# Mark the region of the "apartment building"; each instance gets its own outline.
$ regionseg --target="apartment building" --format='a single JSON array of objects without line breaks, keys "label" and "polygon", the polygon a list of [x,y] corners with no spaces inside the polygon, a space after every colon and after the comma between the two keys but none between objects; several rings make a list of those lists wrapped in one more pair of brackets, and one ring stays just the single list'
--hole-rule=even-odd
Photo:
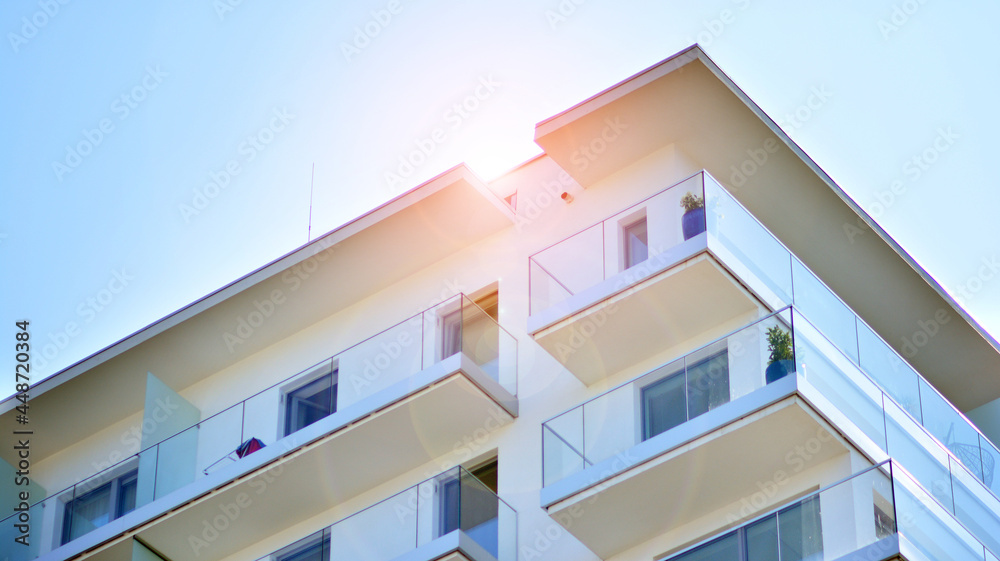
[{"label": "apartment building", "polygon": [[[545,152],[488,184],[460,165],[32,387],[30,487],[13,485],[18,451],[4,446],[2,551],[9,560],[360,561],[703,560],[949,559],[995,561],[1000,553],[1000,423],[993,421],[1000,396],[1000,347],[695,45],[537,125],[535,140]],[[13,434],[17,400],[3,402],[0,429]],[[31,500],[21,506],[14,493],[28,488]]]}]

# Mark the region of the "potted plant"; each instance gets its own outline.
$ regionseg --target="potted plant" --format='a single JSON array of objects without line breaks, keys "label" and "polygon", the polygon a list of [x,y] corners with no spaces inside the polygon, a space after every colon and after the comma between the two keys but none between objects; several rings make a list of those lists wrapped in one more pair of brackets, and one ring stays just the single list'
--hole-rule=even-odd
[{"label": "potted plant", "polygon": [[680,204],[685,211],[682,217],[682,230],[685,241],[705,231],[706,229],[704,199],[688,191],[681,199]]},{"label": "potted plant", "polygon": [[765,372],[766,383],[770,383],[784,377],[788,374],[795,372],[794,354],[792,347],[792,338],[789,332],[775,325],[767,330],[766,335],[768,342],[769,360]]}]

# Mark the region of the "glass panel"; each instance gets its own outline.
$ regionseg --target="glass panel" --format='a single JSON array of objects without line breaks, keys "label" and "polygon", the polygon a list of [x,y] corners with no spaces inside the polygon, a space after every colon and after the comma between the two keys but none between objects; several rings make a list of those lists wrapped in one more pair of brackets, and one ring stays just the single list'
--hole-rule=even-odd
[{"label": "glass panel", "polygon": [[648,439],[685,422],[687,409],[684,370],[668,373],[664,378],[642,389],[642,409],[643,429],[642,440]]},{"label": "glass panel", "polygon": [[532,304],[532,313],[537,313],[542,310],[603,281],[605,277],[604,262],[604,231],[603,224],[596,224],[531,257],[535,265],[531,272],[532,276],[532,293],[530,297]]},{"label": "glass panel", "polygon": [[157,462],[155,475],[154,498],[159,498],[196,480],[196,467],[197,459],[192,450],[197,450],[199,445],[199,426],[196,425],[157,444],[156,460]]},{"label": "glass panel", "polygon": [[693,353],[686,359],[688,406],[688,419],[692,419],[730,401],[728,353],[723,341],[723,345],[713,345],[700,352]]},{"label": "glass panel", "polygon": [[859,320],[857,323],[859,340],[860,364],[865,372],[875,380],[879,385],[884,390],[916,419],[921,420],[920,397],[918,387],[918,373],[865,324]]},{"label": "glass panel", "polygon": [[593,464],[611,457],[630,448],[639,442],[640,430],[639,404],[635,385],[629,384],[615,389],[593,400],[586,402],[583,407],[584,453],[588,461]]},{"label": "glass panel", "polygon": [[320,531],[281,550],[273,554],[272,559],[275,561],[329,561],[329,550],[328,537],[324,531]]},{"label": "glass panel", "polygon": [[741,266],[748,272],[738,272],[741,279],[749,284],[752,289],[775,309],[792,303],[792,281],[790,265],[790,253],[748,212],[708,174],[704,173],[708,229],[723,248],[712,248],[718,252],[729,252],[721,258],[731,267]]},{"label": "glass panel", "polygon": [[257,438],[266,445],[274,443],[277,438],[277,430],[280,423],[278,416],[278,392],[266,394],[274,400],[273,407],[263,407],[264,397],[252,398],[246,402],[246,415],[242,404],[227,409],[199,423],[196,430],[198,451],[197,458],[196,477],[202,477],[231,464],[238,459],[236,451],[242,442],[242,438],[246,435],[246,439]]},{"label": "glass panel", "polygon": [[888,399],[885,405],[889,455],[896,460],[926,489],[951,512],[953,508],[952,489],[947,453],[930,438],[923,429],[898,406]]},{"label": "glass panel", "polygon": [[546,424],[543,428],[543,485],[549,485],[584,469],[585,465],[582,454],[573,448]]},{"label": "glass panel", "polygon": [[518,561],[517,540],[517,515],[513,508],[512,508],[501,500],[499,503],[499,527],[498,561]]},{"label": "glass panel", "polygon": [[898,512],[903,513],[897,521],[900,537],[900,550],[907,559],[925,559],[931,561],[946,559],[958,561],[981,561],[983,557],[983,546],[929,495],[907,474],[894,461],[893,472],[894,494]]},{"label": "glass panel", "polygon": [[[825,489],[775,513],[761,518],[671,559],[678,560],[738,559],[748,561],[830,561],[847,558],[852,554],[895,534],[894,504],[892,483],[887,472],[888,463],[864,471],[847,480]],[[879,559],[889,556],[892,541],[885,543],[885,552],[873,552],[872,558]]]},{"label": "glass panel", "polygon": [[112,521],[111,501],[112,491],[112,481],[105,481],[106,477],[97,477],[74,486],[73,498],[64,505],[64,511],[61,543],[64,544]]},{"label": "glass panel", "polygon": [[489,376],[499,382],[500,378],[499,343],[500,327],[490,316],[477,305],[467,298],[463,297],[461,334],[462,340],[461,350],[467,356]]},{"label": "glass panel", "polygon": [[461,502],[460,529],[492,555],[498,558],[499,548],[499,499],[486,485],[470,472],[462,470],[460,477],[461,487]]},{"label": "glass panel", "polygon": [[416,531],[419,505],[417,488],[411,488],[334,524],[329,528],[330,540],[330,561],[388,561],[417,547],[418,543]]},{"label": "glass panel", "polygon": [[856,327],[856,316],[848,307],[797,259],[792,257],[792,270],[795,307],[806,317],[829,339],[855,362],[858,362],[858,347]]},{"label": "glass panel", "polygon": [[543,446],[544,484],[548,485],[584,469],[585,465],[583,453],[584,447],[583,424],[583,407],[579,406],[550,420],[543,424]]},{"label": "glass panel", "polygon": [[795,506],[778,513],[778,522],[780,541],[780,560],[785,561],[823,560],[823,543],[822,526],[819,496],[806,500]]},{"label": "glass panel", "polygon": [[980,435],[979,439],[983,463],[983,484],[992,491],[995,495],[1000,496],[1000,474],[997,473],[1000,468],[1000,451],[984,436]]},{"label": "glass panel", "polygon": [[868,378],[843,354],[811,324],[802,316],[797,314],[794,318],[795,330],[795,357],[799,364],[799,372],[816,388],[876,445],[885,450],[886,442],[884,413],[882,407],[882,391]]},{"label": "glass panel", "polygon": [[[668,263],[653,259],[705,230],[704,191],[702,185],[702,172],[693,176],[529,257],[529,305],[531,314],[535,314],[557,304],[641,263],[646,263],[644,273],[648,273]],[[635,271],[631,271],[626,279],[625,285],[635,281]],[[686,207],[682,207],[681,199],[691,194]]]},{"label": "glass panel", "polygon": [[930,387],[924,379],[919,380],[923,417],[923,426],[936,438],[953,452],[978,478],[982,479],[983,475],[982,462],[979,446],[979,434],[944,398]]},{"label": "glass panel", "polygon": [[973,474],[952,458],[950,458],[956,518],[960,521],[989,548],[996,551],[1000,551],[1000,500],[984,488],[978,477]]},{"label": "glass panel", "polygon": [[745,535],[747,552],[747,561],[774,561],[778,559],[778,549],[777,516],[772,515],[747,527]]},{"label": "glass panel", "polygon": [[674,558],[677,561],[740,561],[740,546],[738,534],[734,532],[690,551]]}]

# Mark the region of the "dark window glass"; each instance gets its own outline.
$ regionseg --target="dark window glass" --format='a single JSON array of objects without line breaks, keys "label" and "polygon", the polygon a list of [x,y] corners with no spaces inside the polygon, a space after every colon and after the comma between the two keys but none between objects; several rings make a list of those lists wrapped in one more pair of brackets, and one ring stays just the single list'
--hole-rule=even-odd
[{"label": "dark window glass", "polygon": [[62,543],[66,543],[108,523],[111,519],[111,500],[112,482],[108,482],[92,490],[85,492],[66,503],[65,508]]},{"label": "dark window glass", "polygon": [[117,493],[116,518],[128,513],[135,509],[136,505],[137,483],[137,470],[119,479],[119,484]]},{"label": "dark window glass", "polygon": [[674,561],[740,561],[740,551],[738,534],[735,532],[729,534],[674,558]]},{"label": "dark window glass", "polygon": [[64,509],[62,532],[62,543],[64,544],[81,536],[133,510],[136,506],[137,470],[134,470],[87,491],[87,484],[79,485],[75,491],[78,495],[66,503]]},{"label": "dark window glass", "polygon": [[285,431],[286,436],[318,421],[330,415],[336,411],[337,392],[337,371],[330,373],[289,392],[286,396],[286,408]]},{"label": "dark window glass", "polygon": [[745,533],[747,552],[747,561],[776,561],[778,557],[777,517],[772,515],[747,527]]},{"label": "dark window glass", "polygon": [[823,546],[819,498],[814,497],[788,509],[778,513],[778,522],[780,530],[780,556],[782,561],[818,561],[822,559]]},{"label": "dark window glass", "polygon": [[324,532],[320,532],[302,540],[283,550],[276,553],[274,556],[275,561],[328,561],[330,556],[329,543],[329,538]]},{"label": "dark window glass", "polygon": [[684,372],[681,371],[642,389],[643,429],[643,440],[649,439],[686,421],[686,410]]}]

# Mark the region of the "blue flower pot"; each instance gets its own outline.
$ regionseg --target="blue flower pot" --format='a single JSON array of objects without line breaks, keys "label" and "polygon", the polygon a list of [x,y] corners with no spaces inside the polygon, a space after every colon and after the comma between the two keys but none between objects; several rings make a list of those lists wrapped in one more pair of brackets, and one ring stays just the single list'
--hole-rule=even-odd
[{"label": "blue flower pot", "polygon": [[682,230],[685,241],[703,232],[706,230],[705,213],[705,207],[696,209],[685,212],[682,216]]},{"label": "blue flower pot", "polygon": [[767,366],[765,372],[765,379],[767,384],[771,383],[784,377],[791,373],[795,373],[795,365],[794,360],[780,360],[772,363]]}]

